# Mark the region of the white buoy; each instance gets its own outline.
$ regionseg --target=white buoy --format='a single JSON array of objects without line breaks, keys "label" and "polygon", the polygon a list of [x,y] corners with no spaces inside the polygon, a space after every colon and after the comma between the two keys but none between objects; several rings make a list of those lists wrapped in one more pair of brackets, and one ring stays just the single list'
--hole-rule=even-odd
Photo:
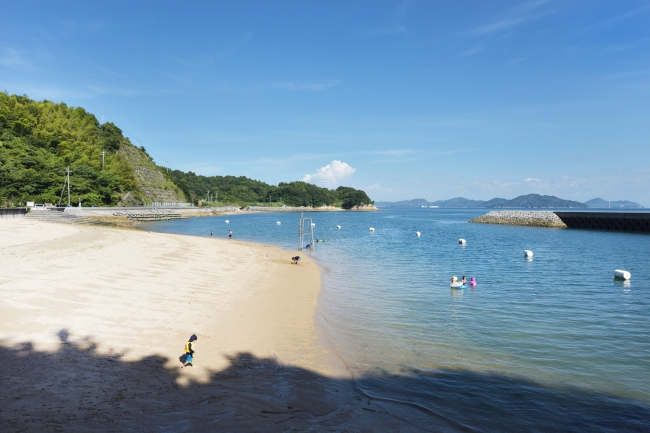
[{"label": "white buoy", "polygon": [[466,240],[462,238],[460,238],[458,242],[458,243],[462,245],[466,244]]},{"label": "white buoy", "polygon": [[631,273],[627,271],[623,270],[615,270],[614,273],[615,278],[623,279],[625,280],[629,280],[631,277]]},{"label": "white buoy", "polygon": [[229,223],[229,220],[225,220],[225,223]]},{"label": "white buoy", "polygon": [[369,230],[370,232],[374,232],[376,230],[372,227],[370,227]]},{"label": "white buoy", "polygon": [[416,233],[417,238],[418,236],[419,238],[421,234],[418,230]]},{"label": "white buoy", "polygon": [[279,221],[275,224],[280,225],[281,225],[281,222]]},{"label": "white buoy", "polygon": [[532,258],[533,256],[533,252],[529,250],[525,250],[524,253],[524,257],[528,258]]},{"label": "white buoy", "polygon": [[317,225],[315,223],[311,223],[311,226],[314,227]]},{"label": "white buoy", "polygon": [[339,225],[335,226],[338,228],[336,229],[341,229],[341,226]]}]

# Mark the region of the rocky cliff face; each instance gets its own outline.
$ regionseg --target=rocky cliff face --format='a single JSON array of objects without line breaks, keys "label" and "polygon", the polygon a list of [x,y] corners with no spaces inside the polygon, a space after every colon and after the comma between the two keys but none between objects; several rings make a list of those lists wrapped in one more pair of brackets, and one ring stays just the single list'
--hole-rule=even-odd
[{"label": "rocky cliff face", "polygon": [[350,210],[361,211],[375,211],[380,210],[373,204],[370,204],[366,205],[358,205],[350,209]]},{"label": "rocky cliff face", "polygon": [[134,190],[126,193],[119,204],[125,206],[156,202],[163,202],[167,203],[176,202],[186,202],[187,200],[181,190],[163,173],[161,168],[155,165],[149,156],[143,151],[133,146],[121,146],[119,151],[128,161],[133,168],[136,180],[137,186]]}]

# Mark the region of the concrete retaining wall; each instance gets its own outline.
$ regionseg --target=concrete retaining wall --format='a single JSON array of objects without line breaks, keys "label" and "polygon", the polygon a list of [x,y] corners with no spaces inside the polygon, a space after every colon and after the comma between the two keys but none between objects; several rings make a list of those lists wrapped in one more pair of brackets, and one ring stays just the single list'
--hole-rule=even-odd
[{"label": "concrete retaining wall", "polygon": [[24,217],[27,213],[28,209],[26,208],[0,208],[0,218],[13,218]]},{"label": "concrete retaining wall", "polygon": [[469,221],[475,223],[481,223],[549,227],[563,227],[589,229],[611,230],[645,232],[650,232],[650,212],[610,212],[572,211],[493,211]]},{"label": "concrete retaining wall", "polygon": [[569,227],[576,228],[591,229],[650,232],[650,213],[644,212],[565,212],[559,211],[554,213]]}]

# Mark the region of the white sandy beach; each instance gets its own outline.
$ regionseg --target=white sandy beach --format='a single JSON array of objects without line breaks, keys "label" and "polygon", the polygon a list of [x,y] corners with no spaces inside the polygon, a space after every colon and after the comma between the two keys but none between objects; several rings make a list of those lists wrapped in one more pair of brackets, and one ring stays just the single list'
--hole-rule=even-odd
[{"label": "white sandy beach", "polygon": [[[314,320],[320,286],[318,265],[305,256],[298,267],[289,263],[292,252],[252,243],[118,229],[70,226],[18,218],[0,220],[0,370],[2,401],[11,401],[0,409],[2,431],[88,431],[112,424],[111,430],[170,431],[211,431],[217,426],[233,431],[282,431],[290,428],[343,430],[403,430],[411,427],[379,411],[363,410],[346,373],[321,343]],[[192,333],[197,334],[195,367],[182,369],[179,360],[185,342]]]}]

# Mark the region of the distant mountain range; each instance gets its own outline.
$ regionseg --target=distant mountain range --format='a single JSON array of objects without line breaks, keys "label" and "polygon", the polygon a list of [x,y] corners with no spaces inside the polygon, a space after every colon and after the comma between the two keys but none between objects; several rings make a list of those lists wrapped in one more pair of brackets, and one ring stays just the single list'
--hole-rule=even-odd
[{"label": "distant mountain range", "polygon": [[625,200],[609,201],[599,198],[595,198],[584,203],[591,208],[607,208],[618,209],[622,208],[631,209],[635,209],[644,208],[638,203],[634,202]]},{"label": "distant mountain range", "polygon": [[[511,200],[500,198],[495,198],[487,201],[479,200],[472,200],[460,197],[447,200],[441,200],[430,202],[424,199],[419,199],[407,200],[396,202],[376,202],[375,205],[380,208],[394,209],[397,208],[420,208],[424,207],[455,208],[607,208],[610,202],[599,198],[591,200],[585,203],[563,199],[553,196],[534,194],[529,194],[517,197]],[[637,203],[626,201],[611,201],[611,208],[640,208],[641,206]]]}]

